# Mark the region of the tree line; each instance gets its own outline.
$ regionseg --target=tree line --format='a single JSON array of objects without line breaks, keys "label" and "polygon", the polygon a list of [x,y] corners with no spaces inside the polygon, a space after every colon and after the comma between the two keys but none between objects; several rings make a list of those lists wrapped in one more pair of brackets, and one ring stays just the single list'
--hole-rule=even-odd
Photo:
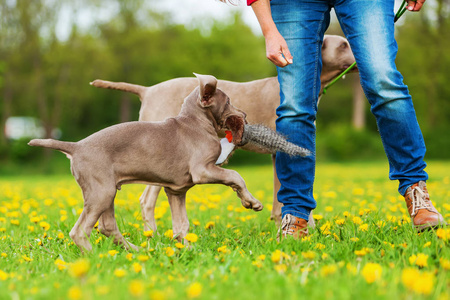
[{"label": "tree line", "polygon": [[[134,95],[114,91],[98,90],[90,86],[89,82],[97,78],[135,83],[149,86],[175,77],[192,76],[192,72],[210,74],[222,79],[238,81],[247,81],[276,75],[276,70],[266,58],[263,37],[254,34],[237,13],[229,22],[215,22],[208,34],[198,28],[188,29],[184,26],[175,24],[168,16],[151,9],[152,0],[145,1],[150,8],[143,10],[145,0],[109,0],[118,8],[117,13],[107,20],[95,22],[86,29],[73,20],[67,39],[58,38],[59,19],[62,9],[76,12],[81,6],[90,7],[94,13],[98,7],[98,1],[46,0],[0,0],[0,128],[3,133],[6,119],[11,116],[32,116],[41,119],[48,137],[53,128],[61,128],[64,140],[77,140],[105,127],[124,121],[137,120],[140,103]],[[447,132],[450,124],[450,86],[447,82],[450,74],[450,57],[447,53],[450,47],[448,15],[450,11],[449,0],[428,1],[425,13],[407,15],[403,23],[397,26],[397,38],[399,49],[397,63],[413,96],[416,111],[432,157],[449,158],[450,139]],[[339,130],[349,135],[342,137],[351,141],[353,132],[351,121],[354,80],[347,79],[334,86],[324,97],[319,108],[318,129],[326,140],[335,136],[335,131]],[[376,135],[376,125],[367,107],[366,112],[367,122],[364,131],[364,135]],[[0,137],[0,147],[3,158],[7,158],[9,143],[2,133]],[[328,33],[339,32],[338,24],[333,24]]]}]

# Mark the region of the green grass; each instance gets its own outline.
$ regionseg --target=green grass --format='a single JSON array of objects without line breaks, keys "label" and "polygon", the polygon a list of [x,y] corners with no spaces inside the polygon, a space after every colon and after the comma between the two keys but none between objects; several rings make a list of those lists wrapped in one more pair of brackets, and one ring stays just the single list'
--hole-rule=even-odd
[{"label": "green grass", "polygon": [[[116,196],[116,217],[121,231],[132,243],[143,246],[140,252],[130,254],[94,230],[91,238],[94,252],[83,256],[68,236],[82,209],[81,192],[74,179],[67,175],[0,177],[0,299],[95,299],[102,296],[111,299],[182,299],[188,298],[209,299],[295,299],[299,298],[330,299],[449,299],[450,269],[449,230],[431,231],[417,235],[408,221],[404,203],[397,191],[397,184],[387,179],[387,163],[318,163],[315,190],[318,207],[314,212],[318,225],[309,238],[302,241],[285,240],[281,243],[276,242],[276,226],[270,219],[272,195],[272,171],[270,165],[234,167],[244,178],[250,191],[265,205],[265,209],[258,213],[243,209],[238,198],[230,188],[218,185],[196,186],[188,193],[187,208],[191,225],[190,232],[198,235],[198,241],[182,249],[176,248],[176,242],[164,235],[171,227],[170,211],[165,195],[161,194],[157,206],[158,230],[152,239],[144,236],[138,200],[144,186],[136,185],[125,186]],[[446,219],[450,222],[450,162],[430,162],[427,170],[431,176],[428,185],[432,199]],[[416,278],[415,290],[407,279]],[[375,276],[381,267],[381,277]],[[376,280],[369,284],[371,276]]]}]

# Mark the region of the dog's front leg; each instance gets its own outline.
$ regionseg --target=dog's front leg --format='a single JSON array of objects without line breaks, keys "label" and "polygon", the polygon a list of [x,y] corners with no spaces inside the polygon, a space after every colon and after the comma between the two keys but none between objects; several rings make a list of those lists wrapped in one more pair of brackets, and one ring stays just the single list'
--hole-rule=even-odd
[{"label": "dog's front leg", "polygon": [[[165,188],[166,195],[167,195],[170,206],[172,217],[173,236],[180,242],[181,242],[187,234],[189,229],[189,221],[187,216],[186,207],[186,192],[177,193],[168,188]],[[184,240],[184,243],[187,244],[187,240]]]},{"label": "dog's front leg", "polygon": [[254,198],[247,188],[243,179],[239,174],[239,173],[233,170],[224,169],[214,165],[208,165],[202,169],[198,169],[194,172],[192,172],[193,179],[195,184],[201,184],[218,183],[226,185],[232,187],[233,189],[241,200],[242,205],[246,208],[250,209],[250,208],[256,211],[260,211],[264,208],[261,202]]}]

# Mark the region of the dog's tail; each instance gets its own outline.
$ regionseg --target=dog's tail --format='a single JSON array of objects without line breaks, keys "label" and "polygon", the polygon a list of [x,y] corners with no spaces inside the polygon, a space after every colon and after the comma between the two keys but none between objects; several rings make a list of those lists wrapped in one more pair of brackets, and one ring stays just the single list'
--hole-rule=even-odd
[{"label": "dog's tail", "polygon": [[112,89],[124,91],[133,93],[137,95],[138,95],[141,99],[144,94],[146,87],[139,85],[122,82],[114,82],[97,79],[90,83],[90,85],[100,88]]},{"label": "dog's tail", "polygon": [[39,146],[41,147],[54,149],[62,152],[67,155],[70,160],[74,152],[76,147],[76,143],[72,142],[65,142],[52,139],[33,139],[27,144],[30,146]]}]

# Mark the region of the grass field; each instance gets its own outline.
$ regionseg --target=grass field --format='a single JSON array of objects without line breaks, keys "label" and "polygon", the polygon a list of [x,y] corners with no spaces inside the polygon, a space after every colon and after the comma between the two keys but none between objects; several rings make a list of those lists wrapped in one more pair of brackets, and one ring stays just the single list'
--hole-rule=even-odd
[{"label": "grass field", "polygon": [[[127,252],[94,230],[91,238],[93,253],[83,256],[69,238],[69,232],[80,214],[83,204],[80,190],[71,176],[0,177],[0,299],[95,299],[99,297],[110,299],[295,299],[300,298],[325,299],[450,299],[450,229],[442,229],[416,234],[411,227],[403,200],[397,193],[397,183],[387,180],[387,163],[318,164],[315,191],[318,206],[314,213],[318,226],[309,237],[299,241],[286,240],[281,243],[276,242],[276,226],[270,219],[272,196],[272,171],[270,166],[243,166],[236,168],[246,180],[249,189],[266,207],[259,213],[243,209],[238,198],[230,188],[217,185],[197,186],[188,193],[187,208],[191,224],[190,247],[184,247],[171,239],[171,215],[165,195],[160,196],[156,213],[158,220],[158,233],[144,232],[138,199],[144,187],[139,185],[124,186],[116,198],[116,215],[122,234],[133,243],[142,247],[140,253]],[[450,162],[430,162],[427,170],[431,176],[428,185],[432,199],[446,219],[450,223]]]}]

